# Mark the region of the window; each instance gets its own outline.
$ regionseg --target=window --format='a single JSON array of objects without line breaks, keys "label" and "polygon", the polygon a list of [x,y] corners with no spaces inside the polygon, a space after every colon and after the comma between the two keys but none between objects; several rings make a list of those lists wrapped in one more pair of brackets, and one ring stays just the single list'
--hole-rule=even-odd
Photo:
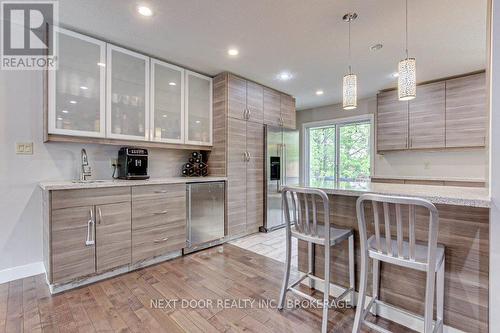
[{"label": "window", "polygon": [[325,122],[309,123],[304,125],[304,145],[305,161],[304,170],[306,183],[312,186],[320,186],[326,182],[345,181],[368,181],[370,177],[372,160],[371,154],[372,148],[372,116],[365,116],[354,118],[335,120]]}]

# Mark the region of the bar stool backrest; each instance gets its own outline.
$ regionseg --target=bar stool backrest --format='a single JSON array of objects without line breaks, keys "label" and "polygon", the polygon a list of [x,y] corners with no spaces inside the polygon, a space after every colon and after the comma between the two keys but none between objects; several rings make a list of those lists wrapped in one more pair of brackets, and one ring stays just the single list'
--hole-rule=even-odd
[{"label": "bar stool backrest", "polygon": [[[416,207],[424,207],[429,212],[428,235],[428,243],[427,260],[423,263],[431,267],[435,264],[439,218],[437,208],[429,201],[424,199],[371,194],[364,194],[357,199],[357,212],[361,246],[362,252],[366,251],[367,241],[367,228],[365,214],[365,202],[371,202],[373,213],[373,218],[376,250],[380,253],[403,260],[415,262],[415,241]],[[395,238],[397,245],[395,250],[392,245],[393,236],[391,232],[391,217],[390,206],[394,204],[395,210],[396,233]],[[404,223],[408,223],[408,239],[404,239],[403,233]],[[408,216],[407,221],[403,221],[403,211],[408,210]],[[381,237],[381,224],[384,225],[385,234]],[[408,250],[404,252],[404,241],[408,242]],[[381,238],[385,236],[385,244],[382,244]]]},{"label": "bar stool backrest", "polygon": [[318,238],[318,237],[327,239],[329,242],[329,232],[321,233],[322,228],[318,228],[318,213],[323,212],[323,223],[325,227],[323,230],[330,230],[329,201],[327,194],[323,191],[318,189],[303,188],[297,187],[285,187],[282,191],[282,196],[286,226],[289,228],[293,221],[295,224],[295,232],[303,234],[305,236]]}]

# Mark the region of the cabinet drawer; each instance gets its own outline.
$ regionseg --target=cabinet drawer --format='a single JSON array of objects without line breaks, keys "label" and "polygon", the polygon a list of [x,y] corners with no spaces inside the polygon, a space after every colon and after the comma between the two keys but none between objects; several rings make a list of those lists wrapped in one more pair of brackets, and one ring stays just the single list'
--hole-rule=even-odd
[{"label": "cabinet drawer", "polygon": [[132,261],[135,263],[158,256],[166,254],[170,252],[180,250],[186,246],[186,225],[185,221],[179,221],[177,222],[158,226],[139,229],[132,232]]},{"label": "cabinet drawer", "polygon": [[185,192],[182,192],[183,195],[174,196],[170,198],[166,198],[151,200],[147,200],[133,201],[132,206],[132,228],[133,230],[144,228],[170,224],[171,223],[186,223],[186,205]]},{"label": "cabinet drawer", "polygon": [[136,201],[139,200],[166,199],[170,199],[181,196],[185,198],[186,186],[185,184],[169,184],[167,185],[158,185],[136,186],[132,187],[132,200]]},{"label": "cabinet drawer", "polygon": [[52,209],[59,209],[71,207],[75,207],[90,206],[100,204],[106,204],[124,202],[130,201],[130,187],[114,187],[112,188],[80,189],[72,190],[57,190],[52,192],[52,196],[51,205]]}]

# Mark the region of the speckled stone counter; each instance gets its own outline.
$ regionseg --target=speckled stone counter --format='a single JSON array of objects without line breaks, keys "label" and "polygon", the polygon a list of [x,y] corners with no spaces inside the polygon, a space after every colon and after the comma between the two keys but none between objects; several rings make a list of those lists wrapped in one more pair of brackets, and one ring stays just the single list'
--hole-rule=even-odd
[{"label": "speckled stone counter", "polygon": [[39,185],[42,189],[47,191],[54,190],[81,189],[101,188],[112,187],[122,187],[131,186],[152,185],[173,184],[190,183],[205,182],[224,181],[228,179],[225,177],[212,177],[181,177],[159,178],[153,178],[146,180],[92,180],[84,182],[74,181],[69,180],[65,181],[52,181],[40,182]]},{"label": "speckled stone counter", "polygon": [[322,189],[328,194],[351,196],[358,196],[367,193],[425,198],[435,204],[455,205],[460,206],[490,208],[490,198],[488,188],[479,188],[446,186],[402,184],[377,183],[373,182],[322,182],[324,183],[313,184],[316,186],[305,186],[308,187]]}]

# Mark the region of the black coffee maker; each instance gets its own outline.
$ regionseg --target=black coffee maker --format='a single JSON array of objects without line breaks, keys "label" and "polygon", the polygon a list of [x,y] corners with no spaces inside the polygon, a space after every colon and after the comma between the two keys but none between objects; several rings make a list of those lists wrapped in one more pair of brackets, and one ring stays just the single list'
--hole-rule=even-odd
[{"label": "black coffee maker", "polygon": [[130,147],[123,147],[119,150],[118,157],[118,179],[139,180],[150,179],[147,171],[148,165],[148,153],[147,149],[138,148]]}]

